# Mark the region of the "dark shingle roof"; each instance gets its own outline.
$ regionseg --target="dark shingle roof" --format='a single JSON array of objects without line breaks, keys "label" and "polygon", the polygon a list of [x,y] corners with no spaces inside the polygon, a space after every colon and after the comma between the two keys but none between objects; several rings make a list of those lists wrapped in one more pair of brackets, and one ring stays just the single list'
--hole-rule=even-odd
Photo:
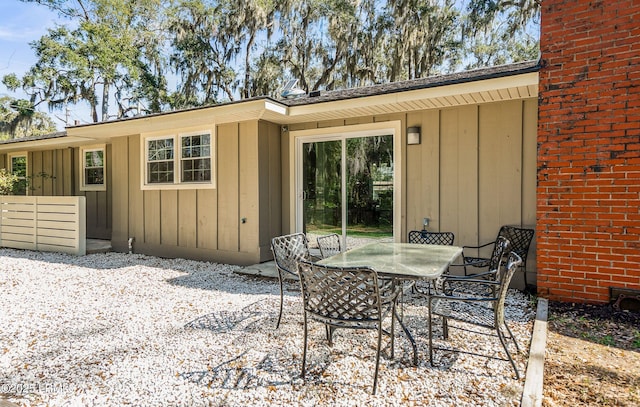
[{"label": "dark shingle roof", "polygon": [[512,64],[472,70],[405,81],[363,87],[332,91],[321,91],[319,96],[311,96],[308,94],[290,99],[281,99],[277,101],[288,106],[295,106],[372,96],[402,92],[443,86],[455,84],[503,77],[533,72],[537,72],[540,66],[538,61],[527,61]]},{"label": "dark shingle roof", "polygon": [[0,140],[0,145],[33,141],[37,141],[50,139],[64,137],[67,135],[66,131],[59,131],[61,132],[50,133],[42,135],[36,136],[16,138],[12,139],[4,140]]}]

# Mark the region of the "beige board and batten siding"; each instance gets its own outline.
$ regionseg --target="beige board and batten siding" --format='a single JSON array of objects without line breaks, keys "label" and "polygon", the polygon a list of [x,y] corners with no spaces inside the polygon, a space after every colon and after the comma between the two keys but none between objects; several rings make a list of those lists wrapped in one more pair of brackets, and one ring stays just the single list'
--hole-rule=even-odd
[{"label": "beige board and batten siding", "polygon": [[272,237],[281,235],[282,229],[282,187],[281,178],[282,174],[281,157],[282,132],[280,125],[264,121],[259,121],[258,126],[259,137],[258,142],[259,160],[258,164],[259,210],[259,218],[260,222],[259,229],[260,261],[272,260],[270,245]]},{"label": "beige board and batten siding", "polygon": [[[455,245],[477,245],[494,241],[501,225],[511,225],[534,228],[535,222],[537,100],[533,99],[517,100],[441,109],[408,114],[407,126],[422,126],[422,144],[408,146],[407,159],[408,175],[407,198],[407,229],[420,229],[424,217],[430,218],[430,230],[451,231],[456,235]],[[535,272],[535,240],[530,250],[527,268],[529,272]],[[519,274],[513,283],[523,285]],[[535,281],[530,273],[529,282]]]},{"label": "beige board and batten siding", "polygon": [[73,153],[74,157],[78,157],[74,164],[74,170],[76,175],[74,178],[76,191],[76,195],[85,196],[87,204],[87,238],[110,240],[112,237],[112,209],[113,205],[112,188],[112,176],[111,178],[112,167],[111,163],[113,151],[111,144],[104,145],[105,183],[105,188],[102,190],[84,190],[81,188],[83,165],[83,157],[81,157],[82,148],[74,148]]},{"label": "beige board and batten siding", "polygon": [[[74,195],[74,173],[73,162],[74,164],[73,151],[71,148],[63,148],[59,149],[38,150],[27,152],[27,174],[31,177],[28,195],[39,196],[70,196]],[[2,153],[0,156],[0,167],[9,170],[8,154]]]},{"label": "beige board and batten siding", "polygon": [[0,196],[0,247],[32,250],[61,252],[83,256],[86,252],[85,197],[25,196]]},{"label": "beige board and batten siding", "polygon": [[[81,191],[80,184],[81,160],[79,156],[79,148],[67,148],[36,150],[27,152],[27,172],[30,177],[29,196],[86,196],[86,234],[87,238],[111,240],[111,216],[112,210],[111,179],[110,175],[111,167],[110,163],[111,147],[107,144],[105,152],[107,156],[105,160],[107,177],[106,176],[107,186],[105,191]],[[0,154],[0,168],[7,168],[7,154]]]},{"label": "beige board and batten siding", "polygon": [[[396,120],[402,121],[401,165],[404,175],[401,186],[402,192],[401,240],[406,241],[407,231],[422,228],[424,218],[430,218],[429,230],[455,232],[455,245],[477,245],[495,240],[499,228],[506,224],[534,228],[535,220],[537,98],[514,100],[423,110],[402,114],[370,116],[337,121],[297,123],[289,126],[289,131],[296,131],[332,127],[341,132],[347,131],[350,125]],[[406,127],[421,127],[421,143],[417,145],[406,145]],[[295,226],[287,219],[294,219],[283,205],[283,230],[293,231]],[[530,248],[527,270],[535,273],[535,240]],[[283,202],[288,202],[292,180],[283,177]],[[283,173],[290,164],[288,147],[283,146]],[[528,277],[530,282],[535,281],[532,273]],[[523,283],[514,277],[516,286]]]},{"label": "beige board and batten siding", "polygon": [[[141,134],[112,138],[113,160],[113,249],[120,251],[128,251],[128,238],[134,238],[133,251],[166,257],[181,257],[246,265],[268,260],[270,236],[280,233],[280,219],[272,205],[277,205],[281,190],[273,182],[279,175],[279,126],[257,120],[209,125],[209,131],[213,128],[215,177],[214,186],[182,185],[178,188],[142,189],[141,184],[144,173]],[[198,130],[193,127],[175,128],[168,123],[167,134],[177,134]]]}]

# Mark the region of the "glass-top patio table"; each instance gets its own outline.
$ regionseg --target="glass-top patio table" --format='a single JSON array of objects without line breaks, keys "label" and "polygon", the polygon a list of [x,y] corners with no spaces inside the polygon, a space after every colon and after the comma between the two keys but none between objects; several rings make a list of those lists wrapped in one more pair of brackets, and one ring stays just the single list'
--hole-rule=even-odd
[{"label": "glass-top patio table", "polygon": [[455,246],[432,245],[403,243],[389,243],[375,242],[349,250],[319,261],[320,264],[343,267],[369,267],[375,270],[380,276],[386,277],[415,280],[421,279],[430,280],[437,279],[446,271],[448,267],[462,252],[462,248]]},{"label": "glass-top patio table", "polygon": [[[376,271],[379,276],[401,280],[434,280],[441,276],[462,252],[462,248],[455,246],[434,245],[403,243],[388,243],[376,242],[352,249],[322,260],[318,262],[324,265],[342,267],[369,267]],[[414,364],[417,365],[417,347],[413,337],[400,319],[400,324],[412,344],[414,355]]]}]

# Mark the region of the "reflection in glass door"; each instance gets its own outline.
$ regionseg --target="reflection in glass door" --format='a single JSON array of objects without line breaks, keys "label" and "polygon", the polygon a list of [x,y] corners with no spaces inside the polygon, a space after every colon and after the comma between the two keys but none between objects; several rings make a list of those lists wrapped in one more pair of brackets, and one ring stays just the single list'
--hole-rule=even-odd
[{"label": "reflection in glass door", "polygon": [[316,236],[332,233],[342,234],[342,182],[341,157],[342,141],[327,141],[304,143],[302,152],[303,172],[302,180],[303,184],[303,232],[307,233],[310,240],[314,242]]},{"label": "reflection in glass door", "polygon": [[394,159],[393,148],[393,135],[383,136],[351,137],[336,137],[330,140],[314,141],[302,143],[302,186],[302,231],[307,233],[311,243],[315,243],[315,237],[323,234],[336,233],[343,237],[343,247],[352,247],[374,240],[393,240]]},{"label": "reflection in glass door", "polygon": [[350,138],[346,140],[346,203],[347,211],[345,220],[347,241],[353,241],[354,246],[372,240],[392,240],[393,234],[393,137],[389,135],[366,137]]}]

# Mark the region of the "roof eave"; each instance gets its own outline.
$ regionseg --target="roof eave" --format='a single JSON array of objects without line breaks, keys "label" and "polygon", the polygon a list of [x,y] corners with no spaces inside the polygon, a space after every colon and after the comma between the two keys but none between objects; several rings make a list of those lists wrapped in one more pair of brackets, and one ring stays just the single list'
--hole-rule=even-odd
[{"label": "roof eave", "polygon": [[442,86],[427,87],[419,89],[330,101],[319,103],[298,105],[289,107],[287,116],[282,118],[284,124],[339,119],[422,110],[513,100],[537,98],[538,94],[538,72],[528,72],[519,74],[476,81],[456,83]]},{"label": "roof eave", "polygon": [[0,144],[0,153],[7,153],[23,151],[32,151],[49,150],[53,149],[73,147],[87,144],[89,142],[95,142],[95,140],[87,137],[66,135],[60,137],[30,140],[17,140],[15,142]]}]

